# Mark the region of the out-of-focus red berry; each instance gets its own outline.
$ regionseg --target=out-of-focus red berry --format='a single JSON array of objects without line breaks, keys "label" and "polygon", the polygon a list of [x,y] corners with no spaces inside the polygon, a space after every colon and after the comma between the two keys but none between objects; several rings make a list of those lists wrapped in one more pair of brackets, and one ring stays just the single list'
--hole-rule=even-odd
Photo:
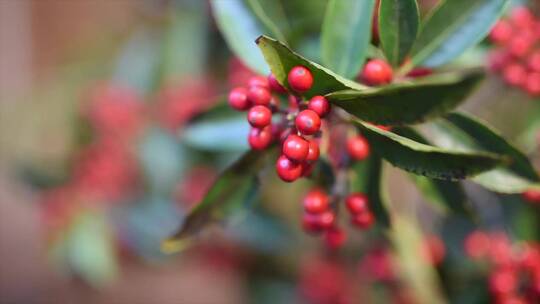
[{"label": "out-of-focus red berry", "polygon": [[355,214],[364,213],[369,211],[369,201],[367,196],[362,193],[356,192],[357,193],[352,193],[347,196],[345,200],[347,208],[351,214]]},{"label": "out-of-focus red berry", "polygon": [[268,107],[260,105],[259,105],[252,107],[249,111],[247,117],[247,119],[251,126],[255,127],[256,128],[263,128],[270,125],[272,117],[272,113],[270,109]]},{"label": "out-of-focus red berry", "polygon": [[534,96],[539,96],[540,94],[540,73],[538,72],[532,72],[527,75],[527,78],[524,86],[526,91],[531,95]]},{"label": "out-of-focus red berry", "polygon": [[257,105],[262,105],[267,106],[270,104],[271,96],[269,89],[266,88],[261,86],[250,86],[248,89],[248,94],[247,92],[248,99],[252,104]]},{"label": "out-of-focus red berry", "polygon": [[327,194],[322,190],[317,188],[308,192],[304,198],[303,203],[304,210],[309,213],[315,214],[319,214],[327,210],[329,206],[329,198]]},{"label": "out-of-focus red berry", "polygon": [[511,23],[516,27],[522,29],[530,29],[533,25],[535,21],[535,17],[530,9],[524,6],[520,6],[515,8],[511,11],[510,18]]},{"label": "out-of-focus red berry", "polygon": [[496,270],[489,276],[489,287],[492,292],[498,295],[502,295],[509,294],[515,291],[517,284],[517,278],[514,269],[508,268],[501,268]]},{"label": "out-of-focus red berry", "polygon": [[347,151],[352,159],[360,161],[365,159],[369,156],[370,152],[370,148],[369,144],[365,138],[360,135],[347,139]]},{"label": "out-of-focus red berry", "polygon": [[512,58],[512,57],[508,52],[508,51],[504,49],[499,49],[501,50],[495,50],[489,53],[488,58],[488,67],[491,71],[495,72],[499,72],[500,71],[511,62]]},{"label": "out-of-focus red berry", "polygon": [[503,45],[509,42],[513,35],[513,30],[512,26],[509,21],[505,20],[499,20],[494,26],[491,30],[489,37],[492,42],[498,44]]},{"label": "out-of-focus red berry", "polygon": [[386,61],[379,59],[372,59],[367,62],[362,71],[361,75],[361,79],[365,84],[376,86],[390,83],[393,78],[393,73],[392,68]]},{"label": "out-of-focus red berry", "polygon": [[466,254],[470,257],[474,259],[482,258],[486,257],[490,249],[490,240],[489,236],[485,233],[481,231],[474,231],[468,235],[465,239],[464,244],[464,249]]},{"label": "out-of-focus red berry", "polygon": [[251,103],[248,99],[247,94],[247,89],[246,89],[242,87],[237,87],[230,91],[229,95],[228,96],[228,102],[231,107],[239,111],[243,111],[248,109],[251,105]]},{"label": "out-of-focus red berry", "polygon": [[315,134],[320,128],[321,124],[321,120],[318,114],[311,110],[307,109],[300,112],[297,116],[295,122],[297,128],[302,134],[309,135]]},{"label": "out-of-focus red berry", "polygon": [[443,261],[446,254],[446,249],[444,243],[438,236],[434,235],[430,235],[425,238],[422,244],[421,250],[421,254],[426,261],[427,262],[432,265],[439,265]]},{"label": "out-of-focus red berry", "polygon": [[272,131],[270,126],[268,126],[261,129],[259,128],[251,128],[248,137],[248,142],[251,148],[255,150],[263,150],[265,149],[271,144],[273,137]]},{"label": "out-of-focus red berry", "polygon": [[312,88],[313,82],[313,76],[310,70],[303,66],[294,66],[290,71],[288,75],[288,82],[290,87],[295,91],[302,93],[307,91]]},{"label": "out-of-focus red berry", "polygon": [[524,191],[522,195],[524,200],[525,200],[532,203],[540,203],[540,190],[536,190],[532,189],[530,190]]},{"label": "out-of-focus red berry", "polygon": [[276,171],[278,175],[282,180],[286,182],[290,182],[294,181],[300,177],[302,173],[302,168],[301,164],[290,160],[285,155],[281,155],[278,159],[276,163]]},{"label": "out-of-focus red berry", "polygon": [[318,95],[311,98],[308,104],[308,108],[316,113],[321,117],[325,117],[330,111],[330,104],[327,99],[323,96]]},{"label": "out-of-focus red berry", "polygon": [[530,31],[525,31],[513,37],[512,37],[509,43],[508,49],[511,55],[516,57],[523,58],[528,55],[532,48],[535,42],[534,33]]},{"label": "out-of-focus red berry", "polygon": [[301,162],[305,160],[309,152],[309,142],[303,138],[297,135],[291,134],[287,138],[284,142],[282,151],[285,156],[294,161]]},{"label": "out-of-focus red berry", "polygon": [[280,84],[272,73],[271,72],[268,76],[268,81],[271,91],[282,94],[287,92],[287,90]]},{"label": "out-of-focus red berry", "polygon": [[356,226],[361,229],[366,229],[370,228],[373,224],[375,220],[374,216],[373,216],[372,212],[368,211],[356,214],[352,217],[352,223]]},{"label": "out-of-focus red berry", "polygon": [[333,227],[335,223],[335,215],[332,211],[328,210],[318,215],[320,216],[319,221],[320,226],[324,229],[329,229]]},{"label": "out-of-focus red berry", "polygon": [[328,248],[336,250],[342,247],[346,240],[346,234],[344,230],[338,227],[332,227],[325,232],[324,237],[325,243]]},{"label": "out-of-focus red berry", "polygon": [[262,87],[268,89],[270,89],[269,81],[265,77],[257,75],[252,77],[248,80],[248,87],[252,87],[257,86]]},{"label": "out-of-focus red berry", "polygon": [[530,70],[534,72],[540,72],[540,50],[537,50],[532,53],[529,56],[527,60],[527,65]]},{"label": "out-of-focus red berry", "polygon": [[516,86],[521,86],[526,82],[527,78],[527,72],[525,68],[522,64],[516,63],[512,63],[508,65],[503,69],[503,77],[506,82],[511,85]]}]

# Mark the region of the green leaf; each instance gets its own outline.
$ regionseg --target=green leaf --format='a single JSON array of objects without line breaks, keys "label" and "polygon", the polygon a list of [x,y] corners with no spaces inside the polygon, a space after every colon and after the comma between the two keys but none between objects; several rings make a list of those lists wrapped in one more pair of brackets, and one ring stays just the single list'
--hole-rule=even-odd
[{"label": "green leaf", "polygon": [[386,228],[390,227],[390,217],[386,209],[387,203],[383,193],[383,180],[382,159],[376,154],[372,154],[367,160],[360,162],[356,162],[353,167],[353,169],[357,176],[357,178],[351,187],[353,191],[358,191],[364,193],[369,199],[370,207],[376,218],[376,223],[380,224]]},{"label": "green leaf", "polygon": [[244,4],[242,0],[211,0],[212,11],[218,26],[231,50],[248,66],[255,71],[264,75],[268,74],[268,68],[264,61],[264,59],[253,43],[258,36],[264,33],[263,27],[258,23],[256,19],[251,13],[248,7]]},{"label": "green leaf", "polygon": [[356,121],[362,132],[372,146],[375,151],[388,161],[395,166],[415,174],[422,175],[432,178],[447,180],[457,180],[467,178],[493,168],[503,163],[503,159],[499,156],[491,153],[484,152],[470,153],[448,150],[420,143],[393,133],[382,130],[377,127],[367,123]]},{"label": "green leaf", "polygon": [[473,138],[477,144],[487,151],[508,156],[513,160],[509,168],[509,169],[528,179],[535,181],[540,181],[540,177],[526,156],[502,137],[497,131],[484,122],[467,114],[461,113],[450,113],[444,118],[455,126],[463,131]]},{"label": "green leaf", "polygon": [[253,12],[259,20],[277,39],[286,43],[286,35],[282,32],[290,32],[290,26],[286,17],[284,9],[280,0],[246,0],[246,1]]},{"label": "green leaf", "polygon": [[358,90],[365,89],[366,87],[344,78],[325,68],[315,63],[310,61],[296,53],[280,42],[271,38],[264,36],[260,36],[256,41],[261,51],[272,72],[280,83],[289,89],[287,81],[287,76],[290,70],[295,66],[302,65],[308,68],[313,75],[314,81],[312,88],[303,94],[308,98],[317,95],[324,95],[336,91],[349,89]]},{"label": "green leaf", "polygon": [[412,52],[412,64],[416,65],[420,64],[424,66],[433,67],[439,66],[448,62],[457,57],[470,47],[482,40],[488,33],[492,26],[500,16],[507,1],[508,0],[446,0],[441,3],[421,25],[421,29]]},{"label": "green leaf", "polygon": [[[436,204],[438,208],[444,211],[450,210],[457,213],[464,214],[470,213],[471,210],[466,206],[466,195],[461,183],[457,182],[434,179],[411,174],[410,176],[418,188],[429,202]],[[429,142],[419,133],[413,129],[409,128],[401,128],[392,130],[396,133],[423,144],[429,144]]]},{"label": "green leaf", "polygon": [[379,33],[381,45],[387,59],[394,66],[398,66],[402,63],[414,44],[418,30],[419,20],[419,15],[418,6],[416,0],[381,0],[379,11]]},{"label": "green leaf", "polygon": [[[463,114],[453,113],[447,117],[447,121],[438,121],[428,126],[434,143],[446,148],[457,149],[465,152],[482,150],[497,153],[505,157],[510,160],[509,165],[491,170],[477,175],[471,181],[477,183],[490,190],[502,193],[520,193],[530,188],[540,188],[540,184],[531,165],[525,156],[507,142],[495,131],[490,127],[485,125],[476,119]],[[457,125],[453,125],[454,121]]]},{"label": "green leaf", "polygon": [[189,243],[189,238],[210,224],[226,217],[253,199],[258,189],[257,174],[262,168],[266,162],[266,159],[271,150],[267,150],[263,152],[259,151],[250,151],[246,153],[230,167],[223,172],[213,185],[203,200],[190,211],[185,220],[180,230],[162,244],[162,250],[166,252],[172,252],[180,250]]},{"label": "green leaf", "polygon": [[468,95],[474,90],[483,77],[484,73],[482,69],[471,69],[458,72],[449,72],[422,78],[412,82],[400,83],[377,88],[371,88],[359,91],[349,90],[339,91],[327,95],[330,102],[360,119],[379,124],[392,125],[409,124],[422,122],[444,114],[452,110],[465,100]]},{"label": "green leaf", "polygon": [[363,64],[370,41],[371,37],[371,23],[375,0],[354,1],[330,0],[327,5],[326,12],[322,27],[321,48],[323,64],[339,74],[351,79],[357,76]]}]

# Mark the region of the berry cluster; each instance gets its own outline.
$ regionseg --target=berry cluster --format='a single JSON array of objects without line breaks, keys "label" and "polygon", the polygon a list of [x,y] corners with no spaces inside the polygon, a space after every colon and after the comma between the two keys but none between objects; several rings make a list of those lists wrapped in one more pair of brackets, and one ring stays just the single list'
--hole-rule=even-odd
[{"label": "berry cluster", "polygon": [[490,270],[488,282],[488,286],[495,303],[538,303],[540,300],[540,247],[539,243],[512,244],[506,234],[500,232],[488,233],[480,231],[473,231],[465,240],[464,246],[465,252],[468,256],[476,260],[485,260],[493,266]]},{"label": "berry cluster", "polygon": [[489,67],[493,72],[500,73],[507,84],[524,90],[533,96],[540,96],[540,20],[533,14],[531,10],[525,7],[517,7],[511,13],[509,18],[498,21],[491,31],[489,38],[497,47],[489,54]]}]

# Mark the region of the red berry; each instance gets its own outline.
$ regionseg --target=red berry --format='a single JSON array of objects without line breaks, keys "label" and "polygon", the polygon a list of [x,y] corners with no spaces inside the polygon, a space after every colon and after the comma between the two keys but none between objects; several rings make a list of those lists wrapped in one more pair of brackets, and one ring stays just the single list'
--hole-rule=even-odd
[{"label": "red berry", "polygon": [[272,113],[271,110],[267,107],[260,105],[258,105],[253,107],[249,110],[247,118],[249,123],[254,127],[257,128],[263,128],[270,125],[272,117]]},{"label": "red berry", "polygon": [[294,66],[290,71],[288,75],[288,82],[290,87],[294,90],[301,93],[308,91],[312,87],[313,83],[313,76],[310,70],[303,66]]},{"label": "red berry", "polygon": [[257,86],[262,87],[268,89],[270,89],[270,86],[268,81],[265,77],[261,76],[252,76],[248,81],[248,87],[252,87]]},{"label": "red berry", "polygon": [[304,210],[308,213],[315,214],[319,214],[327,210],[329,206],[329,197],[325,192],[320,189],[314,189],[308,192],[304,198],[303,203]]},{"label": "red berry", "polygon": [[327,99],[323,96],[318,95],[320,96],[316,96],[312,97],[308,104],[308,108],[316,113],[321,117],[323,117],[327,115],[330,111],[330,104]]},{"label": "red berry", "polygon": [[464,245],[464,249],[466,254],[471,258],[476,259],[485,257],[488,253],[490,245],[490,240],[489,236],[485,233],[481,231],[474,231],[465,238]]},{"label": "red berry", "polygon": [[531,31],[527,31],[513,37],[512,38],[509,43],[509,51],[513,56],[518,57],[523,57],[527,55],[531,49],[534,44],[534,35]]},{"label": "red berry", "polygon": [[268,82],[271,90],[277,93],[285,93],[288,91],[280,84],[272,73],[271,72],[268,76]]},{"label": "red berry", "polygon": [[271,95],[268,89],[264,87],[260,86],[252,86],[250,87],[249,87],[247,95],[249,100],[255,105],[270,105]]},{"label": "red berry", "polygon": [[284,155],[281,155],[278,159],[276,165],[276,170],[278,175],[283,181],[287,182],[291,182],[297,179],[301,176],[302,172],[302,167],[300,163],[294,162],[289,159]]},{"label": "red berry", "polygon": [[490,275],[489,280],[489,286],[491,291],[496,294],[507,294],[511,293],[516,290],[517,283],[517,279],[516,274],[513,269],[509,268],[502,268],[504,269],[499,269]]},{"label": "red berry", "polygon": [[297,128],[302,134],[309,135],[315,134],[320,128],[321,124],[321,120],[318,114],[314,111],[307,109],[309,110],[304,110],[299,113],[296,118],[295,123]]},{"label": "red berry", "polygon": [[540,73],[538,72],[532,72],[534,73],[529,73],[525,82],[525,88],[528,93],[533,96],[539,96],[540,94]]},{"label": "red berry", "polygon": [[308,143],[309,147],[308,152],[306,159],[308,161],[316,161],[319,157],[320,152],[318,143],[314,140],[309,140]]},{"label": "red berry", "polygon": [[357,214],[364,213],[369,211],[368,199],[367,196],[361,193],[351,193],[353,194],[349,194],[346,198],[346,205],[348,209],[351,214]]},{"label": "red berry", "polygon": [[347,144],[347,148],[348,152],[351,157],[352,158],[356,160],[363,160],[367,158],[369,156],[370,152],[370,148],[369,144],[365,138],[359,135],[348,139]]},{"label": "red berry", "polygon": [[305,231],[309,233],[318,233],[322,231],[323,230],[321,226],[320,225],[320,215],[316,214],[313,214],[305,213],[302,218],[302,226],[304,230]]},{"label": "red berry", "polygon": [[511,85],[516,86],[520,86],[524,84],[527,78],[527,74],[526,70],[521,64],[517,63],[512,63],[505,67],[503,71],[503,77],[506,82]]},{"label": "red berry", "polygon": [[322,229],[329,229],[333,227],[335,222],[335,215],[332,211],[328,210],[319,215],[319,224]]},{"label": "red berry", "polygon": [[373,215],[372,213],[368,211],[369,212],[365,212],[354,215],[352,219],[352,223],[356,226],[361,229],[366,229],[371,227],[375,220]]},{"label": "red berry", "polygon": [[531,10],[524,6],[520,6],[512,10],[510,17],[510,19],[513,25],[519,28],[526,29],[527,29],[531,28],[535,20],[535,18]]},{"label": "red berry", "polygon": [[522,195],[524,200],[525,200],[532,203],[540,203],[540,190],[537,190],[532,189],[525,191]]},{"label": "red berry", "polygon": [[291,134],[286,139],[283,144],[283,154],[293,161],[301,162],[305,160],[309,152],[309,145],[308,141],[301,137],[293,134]]},{"label": "red berry", "polygon": [[338,227],[332,227],[325,232],[324,236],[325,244],[331,249],[339,249],[345,243],[346,239],[346,234],[344,230]]},{"label": "red berry", "polygon": [[528,58],[527,60],[527,64],[529,69],[535,72],[540,72],[540,51],[538,50],[537,50],[531,54]]},{"label": "red berry", "polygon": [[489,37],[492,42],[500,45],[505,44],[511,39],[513,34],[513,30],[512,26],[509,21],[503,20],[499,20],[494,26],[491,30]]},{"label": "red berry", "polygon": [[245,88],[241,87],[237,87],[230,91],[228,98],[228,102],[231,107],[235,109],[240,111],[247,110],[250,106],[251,105],[249,100],[248,99],[247,95],[247,91]]},{"label": "red berry", "polygon": [[363,69],[361,76],[362,79],[366,84],[375,86],[380,85],[387,84],[391,82],[393,77],[393,72],[391,67],[388,63],[383,60],[379,59],[374,59],[367,62]]},{"label": "red berry", "polygon": [[446,249],[443,241],[436,235],[432,235],[427,237],[423,241],[420,252],[423,257],[426,261],[432,265],[439,265],[443,261],[446,254]]},{"label": "red berry", "polygon": [[257,128],[251,128],[251,129],[248,136],[248,142],[252,149],[257,150],[262,150],[268,147],[272,141],[273,135],[272,136],[272,131],[270,126],[268,126],[261,129]]}]

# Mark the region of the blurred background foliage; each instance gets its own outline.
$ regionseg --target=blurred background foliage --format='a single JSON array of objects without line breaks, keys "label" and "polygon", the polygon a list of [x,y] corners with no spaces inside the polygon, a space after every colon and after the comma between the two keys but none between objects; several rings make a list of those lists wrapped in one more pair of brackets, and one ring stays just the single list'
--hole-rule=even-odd
[{"label": "blurred background foliage", "polygon": [[[319,241],[301,232],[299,217],[301,197],[310,186],[309,180],[290,185],[280,182],[271,170],[264,171],[265,182],[250,209],[238,214],[228,226],[210,231],[208,236],[179,255],[167,255],[160,250],[160,242],[179,227],[187,210],[199,201],[219,172],[248,148],[245,138],[249,128],[243,116],[223,105],[228,89],[245,82],[255,72],[268,72],[266,64],[256,57],[244,65],[227,47],[206,1],[190,0],[164,1],[115,1],[7,0],[0,3],[1,52],[0,113],[0,258],[3,262],[0,278],[0,302],[7,303],[332,303],[337,296],[344,303],[490,303],[484,265],[475,264],[463,251],[463,239],[478,227],[492,231],[504,231],[514,241],[540,241],[540,217],[537,206],[525,203],[518,195],[497,195],[465,182],[471,205],[478,217],[476,223],[460,215],[446,215],[420,196],[404,173],[387,166],[386,183],[390,196],[391,212],[399,228],[386,235],[378,228],[362,234],[351,231],[347,246],[338,254],[326,250]],[[252,39],[278,27],[291,47],[315,62],[320,62],[319,36],[326,0],[246,1],[241,13],[232,17],[246,32],[233,34],[236,39]],[[538,130],[540,123],[540,101],[504,85],[498,77],[491,76],[463,107],[491,123],[540,165]],[[420,246],[427,235],[439,235],[445,245],[444,262],[435,269],[418,256]],[[460,63],[486,61],[487,42],[461,56]],[[128,110],[96,109],[95,104],[108,97],[129,104]],[[119,170],[118,176],[87,176],[92,169],[98,172]],[[423,16],[438,1],[420,1]],[[263,25],[249,23],[256,15]],[[245,66],[257,66],[254,72]]]}]

